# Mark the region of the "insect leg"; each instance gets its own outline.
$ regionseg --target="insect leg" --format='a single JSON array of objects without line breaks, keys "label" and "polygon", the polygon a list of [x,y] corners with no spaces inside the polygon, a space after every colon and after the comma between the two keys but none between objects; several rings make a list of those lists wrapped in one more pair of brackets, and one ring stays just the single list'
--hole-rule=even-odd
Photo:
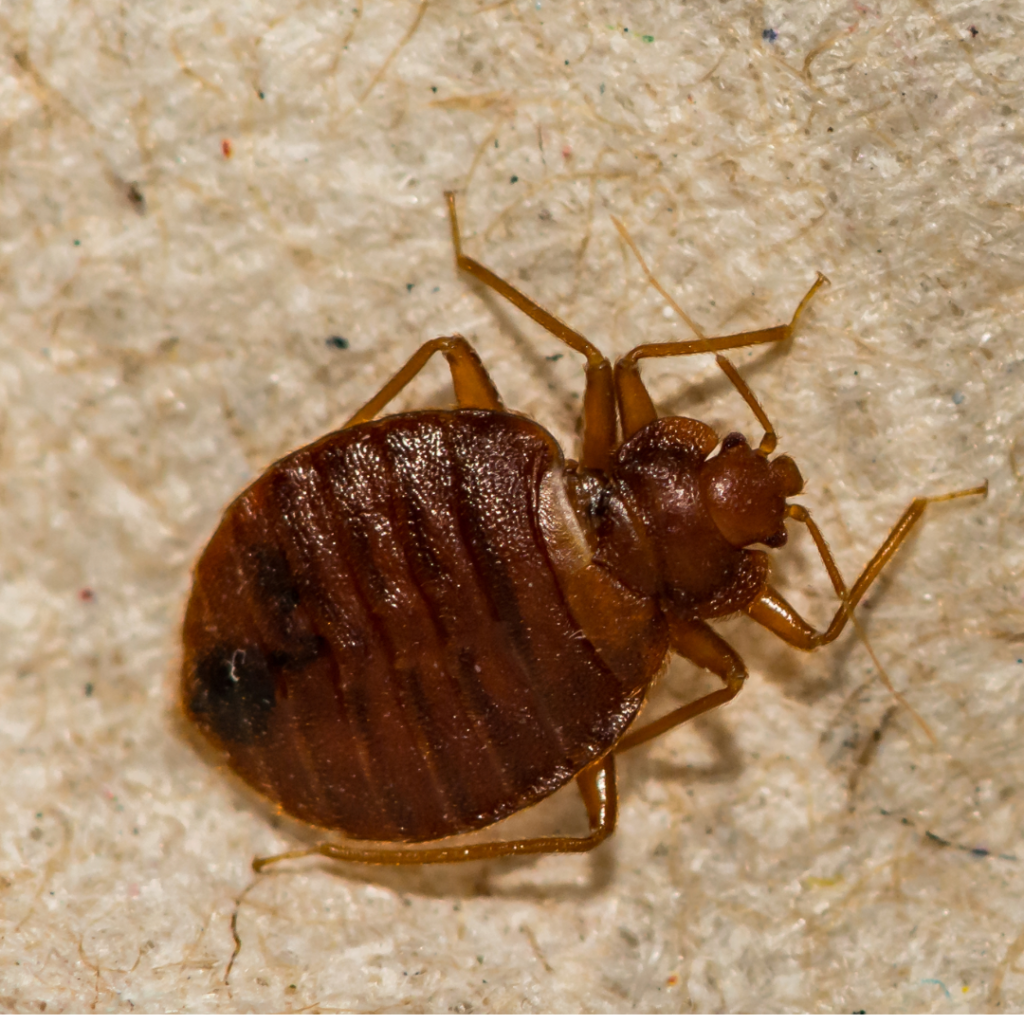
[{"label": "insect leg", "polygon": [[504,406],[494,385],[476,352],[461,335],[453,335],[433,339],[423,344],[397,373],[362,407],[345,423],[346,427],[370,421],[416,376],[435,352],[441,351],[449,364],[458,407],[502,410]]},{"label": "insect leg", "polygon": [[701,620],[680,620],[670,623],[671,646],[674,651],[701,667],[717,675],[724,682],[724,687],[678,708],[648,724],[630,732],[616,745],[615,752],[619,753],[644,743],[679,725],[728,702],[739,693],[747,676],[743,661],[730,645]]},{"label": "insect leg", "polygon": [[479,262],[463,253],[454,195],[451,191],[445,193],[457,266],[500,294],[536,322],[587,359],[584,401],[584,426],[581,465],[585,468],[607,470],[616,440],[615,403],[610,363],[592,343]]},{"label": "insect leg", "polygon": [[852,589],[847,589],[825,539],[807,510],[801,506],[792,505],[787,508],[787,516],[806,524],[841,603],[827,630],[819,631],[808,624],[770,584],[747,610],[746,614],[794,647],[811,650],[831,642],[838,637],[864,594],[885,565],[901,546],[916,523],[923,515],[928,505],[970,496],[987,494],[987,483],[983,486],[930,497],[919,497],[910,504],[857,579]]},{"label": "insect leg", "polygon": [[414,864],[443,863],[449,864],[519,855],[586,852],[596,847],[614,832],[617,818],[616,776],[613,756],[609,754],[582,772],[576,779],[587,811],[590,827],[589,835],[581,837],[548,836],[518,840],[482,842],[430,848],[374,848],[327,843],[270,857],[253,859],[253,869],[257,872],[276,862],[313,855],[318,855],[341,861],[392,866]]},{"label": "insect leg", "polygon": [[620,358],[615,367],[615,387],[624,439],[628,437],[658,417],[653,404],[639,373],[638,359],[686,355],[709,352],[715,353],[718,364],[754,413],[765,431],[759,450],[768,455],[775,447],[777,439],[773,427],[760,404],[733,364],[720,354],[723,350],[788,340],[793,335],[797,321],[815,293],[828,279],[819,272],[815,281],[804,296],[788,324],[726,336],[674,342],[654,343],[639,346]]}]

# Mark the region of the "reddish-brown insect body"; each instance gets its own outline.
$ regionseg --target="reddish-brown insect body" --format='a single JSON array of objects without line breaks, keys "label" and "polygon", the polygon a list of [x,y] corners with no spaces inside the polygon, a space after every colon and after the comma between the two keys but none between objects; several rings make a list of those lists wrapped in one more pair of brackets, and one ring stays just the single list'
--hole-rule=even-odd
[{"label": "reddish-brown insect body", "polygon": [[[747,676],[740,658],[706,623],[741,611],[794,645],[808,650],[836,638],[865,590],[931,500],[915,500],[849,591],[806,510],[786,501],[804,486],[790,457],[770,458],[776,439],[766,415],[731,363],[716,357],[766,430],[759,447],[685,417],[658,418],[636,368],[639,358],[713,351],[785,339],[822,279],[820,275],[788,325],[723,338],[640,347],[612,367],[589,342],[461,251],[453,198],[448,198],[458,265],[500,293],[588,359],[583,456],[567,463],[553,438],[534,421],[507,411],[472,348],[458,335],[429,342],[346,426],[274,464],[230,506],[198,564],[185,621],[182,700],[185,713],[243,780],[296,819],[342,833],[312,850],[342,860],[411,863],[590,849],[613,831],[616,809],[613,755],[731,699]],[[841,603],[827,631],[810,628],[768,582],[769,556],[751,545],[782,546],[787,517],[808,523]],[[542,799],[574,778],[578,782],[591,824],[589,835],[420,847],[413,845],[472,833]],[[720,677],[722,688],[636,731],[630,728],[670,651],[680,654]],[[376,417],[437,350],[449,360],[458,408]],[[347,840],[396,843],[390,848],[360,846]]]}]

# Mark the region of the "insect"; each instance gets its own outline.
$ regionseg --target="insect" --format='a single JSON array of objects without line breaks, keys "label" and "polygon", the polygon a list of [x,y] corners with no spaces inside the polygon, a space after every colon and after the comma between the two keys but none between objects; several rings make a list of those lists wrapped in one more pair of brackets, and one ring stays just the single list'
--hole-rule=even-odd
[{"label": "insect", "polygon": [[[787,324],[724,337],[640,345],[612,365],[590,342],[463,251],[454,196],[446,193],[457,266],[504,297],[586,359],[581,459],[567,461],[552,436],[534,421],[507,410],[473,348],[458,334],[429,340],[340,430],[280,459],[230,505],[197,565],[185,619],[181,699],[185,714],[237,775],[289,816],[341,835],[311,848],[254,860],[256,870],[281,859],[316,853],[344,861],[408,865],[592,849],[613,832],[616,822],[616,756],[735,698],[747,675],[742,659],[707,622],[741,612],[790,645],[808,651],[836,640],[869,586],[931,503],[985,492],[985,486],[913,501],[849,590],[808,510],[788,500],[803,490],[803,478],[789,455],[772,456],[778,440],[768,417],[723,350],[786,340],[825,278],[819,274]],[[685,417],[659,417],[639,373],[640,360],[710,351],[764,429],[759,445]],[[811,627],[769,582],[769,549],[786,544],[786,519],[806,525],[831,579],[840,606],[823,632]],[[588,834],[503,840],[464,837],[536,803],[575,779],[588,815]],[[639,728],[631,728],[652,684],[672,652],[717,676],[721,687]],[[456,408],[378,416],[438,351],[450,365]]]}]

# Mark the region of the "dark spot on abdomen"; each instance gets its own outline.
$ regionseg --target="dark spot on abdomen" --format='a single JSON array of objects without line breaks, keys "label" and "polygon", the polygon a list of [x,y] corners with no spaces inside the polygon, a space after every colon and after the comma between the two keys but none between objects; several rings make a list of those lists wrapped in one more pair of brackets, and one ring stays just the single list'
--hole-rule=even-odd
[{"label": "dark spot on abdomen", "polygon": [[226,742],[248,745],[261,741],[268,732],[270,717],[275,705],[274,679],[266,658],[257,647],[234,648],[227,646],[219,646],[198,659],[195,666],[197,685],[189,704],[189,712],[197,720],[208,725],[219,738]]}]

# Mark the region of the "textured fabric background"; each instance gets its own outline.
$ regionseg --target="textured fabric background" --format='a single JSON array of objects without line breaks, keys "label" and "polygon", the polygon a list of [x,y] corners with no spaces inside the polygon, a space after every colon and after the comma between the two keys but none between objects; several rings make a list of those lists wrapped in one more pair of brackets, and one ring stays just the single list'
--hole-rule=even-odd
[{"label": "textured fabric background", "polygon": [[[0,19],[0,1008],[31,1010],[940,1011],[1024,1008],[1024,610],[1021,575],[1024,373],[1024,22],[1012,0],[561,3],[538,0],[237,0],[231,3],[4,0]],[[644,279],[610,219],[620,217],[665,285],[705,331],[732,332],[785,320],[819,268],[831,277],[786,350],[739,352],[738,359],[808,481],[807,497],[850,580],[912,497],[991,481],[991,496],[933,508],[865,605],[861,620],[890,678],[935,735],[935,742],[889,694],[855,635],[806,657],[745,621],[720,627],[750,664],[751,681],[734,704],[621,759],[620,833],[594,855],[399,871],[298,862],[254,880],[250,859],[303,842],[197,754],[176,724],[175,691],[180,623],[192,565],[228,501],[271,460],[338,425],[428,337],[457,330],[474,340],[510,406],[537,417],[574,453],[581,360],[454,270],[441,192],[458,187],[468,248],[616,356],[641,341],[689,336]],[[646,369],[661,409],[756,433],[752,417],[706,356]],[[777,555],[777,583],[818,623],[832,612],[828,579],[803,533]],[[585,826],[568,792],[509,828],[521,834]],[[394,408],[450,401],[443,365],[431,365]],[[700,692],[711,681],[678,662],[665,675],[659,702]]]}]

